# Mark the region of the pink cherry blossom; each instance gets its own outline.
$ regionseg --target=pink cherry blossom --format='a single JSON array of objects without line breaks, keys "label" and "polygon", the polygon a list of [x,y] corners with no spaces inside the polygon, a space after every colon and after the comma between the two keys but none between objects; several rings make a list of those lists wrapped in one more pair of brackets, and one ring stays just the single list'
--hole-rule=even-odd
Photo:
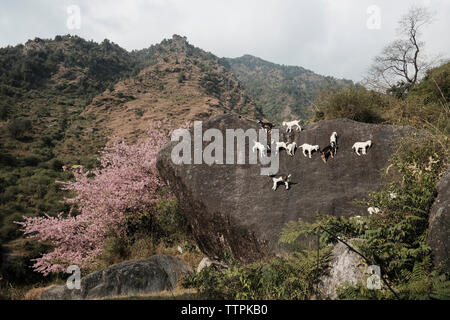
[{"label": "pink cherry blossom", "polygon": [[55,217],[47,215],[39,217],[24,217],[25,222],[18,222],[27,236],[51,244],[53,249],[35,260],[33,267],[35,271],[40,272],[46,275],[52,272],[65,271],[66,267],[73,264],[85,268],[91,266],[103,251],[104,240],[110,231],[120,233],[124,232],[122,222],[126,214],[141,214],[151,211],[157,201],[162,199],[157,189],[164,185],[156,168],[157,152],[168,140],[168,135],[163,132],[160,124],[151,124],[147,138],[133,146],[123,142],[117,142],[105,147],[101,154],[99,168],[90,171],[72,170],[76,181],[60,182],[65,190],[74,191],[76,196],[65,201],[77,205],[79,214],[60,214]]}]

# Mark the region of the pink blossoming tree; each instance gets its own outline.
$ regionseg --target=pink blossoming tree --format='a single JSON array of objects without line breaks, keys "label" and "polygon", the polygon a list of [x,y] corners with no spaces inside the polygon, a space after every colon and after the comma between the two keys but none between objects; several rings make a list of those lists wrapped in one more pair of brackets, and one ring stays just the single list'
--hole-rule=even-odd
[{"label": "pink blossoming tree", "polygon": [[101,165],[97,169],[87,172],[80,170],[74,170],[75,181],[62,182],[64,190],[75,191],[76,197],[65,200],[78,205],[79,211],[78,215],[62,213],[55,217],[48,216],[40,217],[24,217],[25,222],[17,222],[22,225],[24,233],[32,238],[52,244],[52,250],[44,254],[34,262],[33,269],[46,275],[52,272],[64,271],[67,266],[72,264],[88,268],[103,251],[104,241],[109,232],[124,232],[121,222],[127,213],[147,213],[160,198],[158,188],[163,185],[156,168],[156,160],[158,151],[168,140],[168,135],[162,132],[160,125],[151,125],[148,137],[137,145],[129,145],[123,142],[118,142],[106,147],[101,154]]}]

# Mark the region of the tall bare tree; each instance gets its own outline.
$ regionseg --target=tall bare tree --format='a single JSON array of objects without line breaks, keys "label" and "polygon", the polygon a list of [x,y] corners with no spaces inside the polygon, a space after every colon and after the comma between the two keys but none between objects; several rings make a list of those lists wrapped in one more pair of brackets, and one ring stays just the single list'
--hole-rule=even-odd
[{"label": "tall bare tree", "polygon": [[380,55],[375,58],[367,76],[364,80],[364,84],[372,89],[380,91],[389,91],[401,95],[408,91],[414,86],[424,73],[430,66],[430,64],[423,53],[424,42],[420,40],[421,30],[432,22],[432,13],[425,7],[413,7],[399,20],[397,32],[400,38],[395,40],[384,48]]}]

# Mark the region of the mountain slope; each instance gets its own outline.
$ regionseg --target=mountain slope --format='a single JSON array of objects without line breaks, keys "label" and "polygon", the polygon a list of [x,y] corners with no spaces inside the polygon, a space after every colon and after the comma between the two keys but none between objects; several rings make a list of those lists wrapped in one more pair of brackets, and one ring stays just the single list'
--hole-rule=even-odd
[{"label": "mountain slope", "polygon": [[107,40],[99,44],[74,36],[58,36],[54,39],[33,39],[22,45],[0,49],[0,243],[6,243],[21,236],[18,225],[12,222],[20,220],[23,215],[35,216],[47,213],[52,215],[70,210],[63,201],[64,193],[54,181],[69,179],[70,173],[62,171],[62,166],[79,165],[89,168],[95,166],[98,152],[113,135],[132,141],[138,140],[146,132],[149,120],[167,119],[173,126],[189,121],[206,119],[211,115],[228,112],[237,113],[250,118],[261,118],[252,99],[244,91],[232,73],[221,65],[217,57],[191,45],[182,37],[176,36],[144,50],[129,52]]},{"label": "mountain slope", "polygon": [[149,49],[153,61],[152,65],[145,68],[137,75],[120,81],[93,99],[92,103],[88,105],[82,115],[86,118],[92,120],[91,125],[93,129],[102,132],[108,136],[114,135],[134,140],[145,134],[149,120],[167,120],[173,125],[181,125],[187,121],[198,120],[205,120],[214,115],[230,112],[239,114],[254,119],[262,117],[258,112],[252,100],[241,87],[232,73],[219,63],[219,59],[215,56],[189,44],[184,37],[175,35],[172,39],[165,40],[160,44],[153,46]]},{"label": "mountain slope", "polygon": [[321,76],[301,67],[280,65],[272,63],[250,55],[245,55],[238,58],[225,58],[220,61],[231,70],[253,98],[266,117],[273,121],[280,122],[286,119],[295,118],[299,118],[307,119],[311,117],[313,108],[311,103],[320,91],[327,88],[344,86],[353,82],[346,80],[340,80],[330,77]]}]

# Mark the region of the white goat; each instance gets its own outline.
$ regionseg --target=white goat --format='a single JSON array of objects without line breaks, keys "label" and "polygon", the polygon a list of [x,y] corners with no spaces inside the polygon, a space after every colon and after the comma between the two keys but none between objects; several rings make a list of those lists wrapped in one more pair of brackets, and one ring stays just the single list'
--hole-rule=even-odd
[{"label": "white goat", "polygon": [[276,191],[277,187],[280,182],[285,184],[285,187],[287,191],[289,188],[289,180],[291,176],[291,174],[288,175],[276,176],[272,176],[273,184],[272,190],[275,191]]},{"label": "white goat", "polygon": [[254,140],[254,145],[252,149],[253,152],[255,152],[255,150],[259,150],[260,152],[260,156],[261,158],[264,157],[264,151],[266,151],[266,149],[270,149],[266,146],[265,146],[259,142],[258,142]]},{"label": "white goat", "polygon": [[357,223],[355,224],[362,225],[364,224],[364,221],[361,216],[357,215],[357,216],[350,217],[350,219],[355,221]]},{"label": "white goat", "polygon": [[294,142],[292,143],[287,145],[286,148],[285,148],[289,156],[294,156],[297,146],[298,145]]},{"label": "white goat", "polygon": [[275,152],[277,153],[282,148],[287,149],[287,147],[286,142],[277,142],[274,140],[272,140],[271,143],[274,144],[275,144]]},{"label": "white goat", "polygon": [[353,151],[359,156],[362,155],[357,151],[362,150],[362,154],[365,155],[367,151],[367,149],[371,147],[372,146],[372,142],[373,141],[369,140],[365,142],[356,142],[352,147]]},{"label": "white goat", "polygon": [[377,214],[381,212],[380,208],[376,207],[369,207],[367,210],[370,215],[375,214]]},{"label": "white goat", "polygon": [[300,123],[300,120],[294,120],[289,122],[285,121],[281,124],[284,126],[287,126],[286,132],[290,132],[292,131],[292,127],[296,126],[298,131],[302,131],[302,129],[299,123]]},{"label": "white goat", "polygon": [[337,138],[338,136],[336,132],[333,132],[331,136],[330,137],[330,145],[333,146],[333,143],[337,148]]},{"label": "white goat", "polygon": [[307,157],[306,150],[309,154],[309,158],[311,158],[311,155],[313,151],[319,151],[319,145],[314,145],[306,144],[306,143],[302,145],[299,147],[303,149],[303,153],[305,157]]}]

